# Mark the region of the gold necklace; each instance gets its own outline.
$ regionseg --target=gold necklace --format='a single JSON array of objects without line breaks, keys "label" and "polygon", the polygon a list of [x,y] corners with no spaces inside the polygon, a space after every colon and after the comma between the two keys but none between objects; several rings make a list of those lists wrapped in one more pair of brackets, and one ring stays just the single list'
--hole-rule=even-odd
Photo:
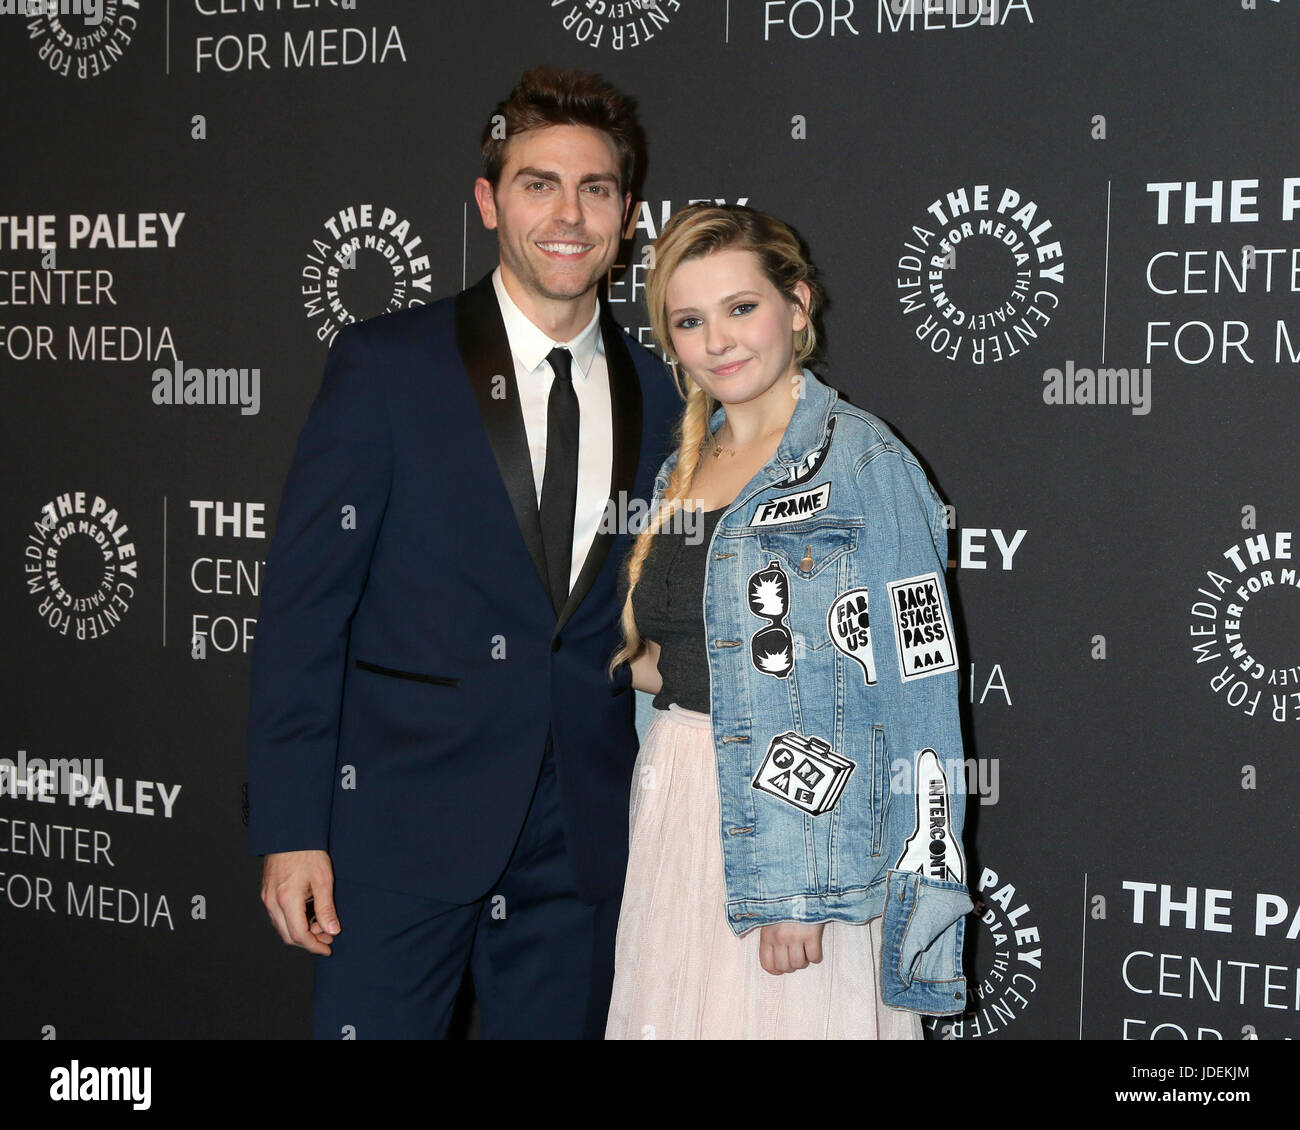
[{"label": "gold necklace", "polygon": [[[734,457],[736,454],[736,449],[723,447],[717,439],[715,433],[706,437],[706,440],[711,440],[713,445],[712,454],[714,458],[720,457],[724,452],[728,455]],[[757,439],[763,439],[767,436],[761,436],[750,443],[757,442]],[[784,432],[784,428],[782,428],[782,433]]]},{"label": "gold necklace", "polygon": [[736,449],[723,447],[717,438],[716,433],[706,433],[702,441],[702,446],[706,444],[711,444],[712,448],[711,454],[715,458],[719,458],[724,452],[733,458],[736,454]]}]

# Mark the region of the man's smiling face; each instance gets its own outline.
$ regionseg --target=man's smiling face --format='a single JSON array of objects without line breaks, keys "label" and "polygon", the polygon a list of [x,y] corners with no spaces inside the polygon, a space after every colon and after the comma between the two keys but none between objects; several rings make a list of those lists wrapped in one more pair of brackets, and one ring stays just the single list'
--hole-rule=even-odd
[{"label": "man's smiling face", "polygon": [[630,195],[619,193],[617,152],[606,134],[584,126],[558,125],[521,133],[508,141],[501,175],[495,193],[483,177],[476,184],[476,196],[486,228],[497,230],[503,276],[512,293],[521,289],[540,305],[580,299],[592,292],[614,263]]}]

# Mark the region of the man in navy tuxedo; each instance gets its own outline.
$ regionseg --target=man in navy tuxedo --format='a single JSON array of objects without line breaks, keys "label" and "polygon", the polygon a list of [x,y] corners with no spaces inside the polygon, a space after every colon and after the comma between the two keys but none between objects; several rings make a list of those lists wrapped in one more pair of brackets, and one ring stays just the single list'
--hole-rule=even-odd
[{"label": "man in navy tuxedo", "polygon": [[262,899],[283,940],[315,953],[315,1037],[430,1038],[443,1037],[467,963],[472,971],[485,1038],[600,1038],[603,1034],[627,850],[630,781],[637,745],[627,667],[610,680],[606,666],[619,641],[620,569],[631,540],[627,512],[649,498],[680,404],[662,364],[618,328],[597,290],[614,261],[630,206],[640,136],[630,102],[593,75],[542,68],[527,72],[483,132],[484,173],[474,187],[484,225],[498,232],[500,262],[492,273],[454,297],[347,326],[337,335],[288,475],[268,556],[253,660],[249,734],[249,844],[264,860]]}]

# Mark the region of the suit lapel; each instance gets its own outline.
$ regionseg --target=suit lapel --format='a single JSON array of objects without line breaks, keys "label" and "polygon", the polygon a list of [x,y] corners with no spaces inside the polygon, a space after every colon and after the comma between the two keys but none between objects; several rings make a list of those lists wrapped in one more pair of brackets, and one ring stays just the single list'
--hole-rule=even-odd
[{"label": "suit lapel", "polygon": [[[549,592],[544,550],[531,460],[519,397],[515,395],[514,364],[490,273],[473,286],[457,295],[455,311],[456,339],[463,363],[469,376],[493,453],[521,532],[545,594]],[[617,503],[630,498],[634,490],[642,437],[642,396],[639,379],[622,331],[602,302],[600,323],[610,387],[612,426],[612,458],[610,492],[619,524],[626,521],[626,509]],[[615,539],[617,533],[604,521],[596,533],[576,582],[557,621],[556,632],[566,624],[590,590]],[[493,396],[495,376],[505,377],[507,396]]]},{"label": "suit lapel", "polygon": [[[515,393],[515,368],[490,273],[472,287],[457,294],[455,310],[456,339],[464,366],[472,383],[486,432],[522,535],[545,592],[549,592],[543,543],[530,453],[519,397]],[[497,377],[504,377],[504,395],[493,396],[494,388],[501,389]]]},{"label": "suit lapel", "polygon": [[634,490],[642,437],[642,394],[639,379],[622,331],[602,301],[600,324],[609,379],[612,423],[612,457],[610,495],[614,505],[615,529],[608,529],[609,521],[601,521],[576,582],[559,617],[556,628],[557,633],[572,616],[592,586],[615,539],[618,527],[627,521],[626,504]]}]

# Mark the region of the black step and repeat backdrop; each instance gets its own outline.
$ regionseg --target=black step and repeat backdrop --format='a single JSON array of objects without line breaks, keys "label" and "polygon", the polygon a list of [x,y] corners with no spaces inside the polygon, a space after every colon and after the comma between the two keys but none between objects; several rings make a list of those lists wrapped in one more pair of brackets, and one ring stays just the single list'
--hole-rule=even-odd
[{"label": "black step and repeat backdrop", "polygon": [[675,209],[696,198],[746,202],[791,221],[806,238],[829,289],[827,380],[891,423],[920,454],[950,508],[950,585],[962,630],[971,888],[979,900],[967,954],[973,1006],[963,1018],[927,1024],[932,1039],[1274,1039],[1300,1037],[1300,877],[1295,864],[1300,718],[1300,500],[1295,476],[1300,315],[1300,141],[1293,122],[1300,7],[1292,0],[720,0],[106,0],[53,13],[0,3],[4,181],[0,193],[0,364],[4,389],[0,569],[6,660],[0,801],[1,1038],[290,1037],[309,1033],[311,958],[278,942],[258,900],[259,861],[244,854],[243,733],[262,570],[284,474],[339,326],[456,291],[492,267],[496,250],[471,201],[480,127],[525,67],[542,61],[597,70],[640,101],[650,168],[608,296],[619,319],[645,341],[643,250]]}]

